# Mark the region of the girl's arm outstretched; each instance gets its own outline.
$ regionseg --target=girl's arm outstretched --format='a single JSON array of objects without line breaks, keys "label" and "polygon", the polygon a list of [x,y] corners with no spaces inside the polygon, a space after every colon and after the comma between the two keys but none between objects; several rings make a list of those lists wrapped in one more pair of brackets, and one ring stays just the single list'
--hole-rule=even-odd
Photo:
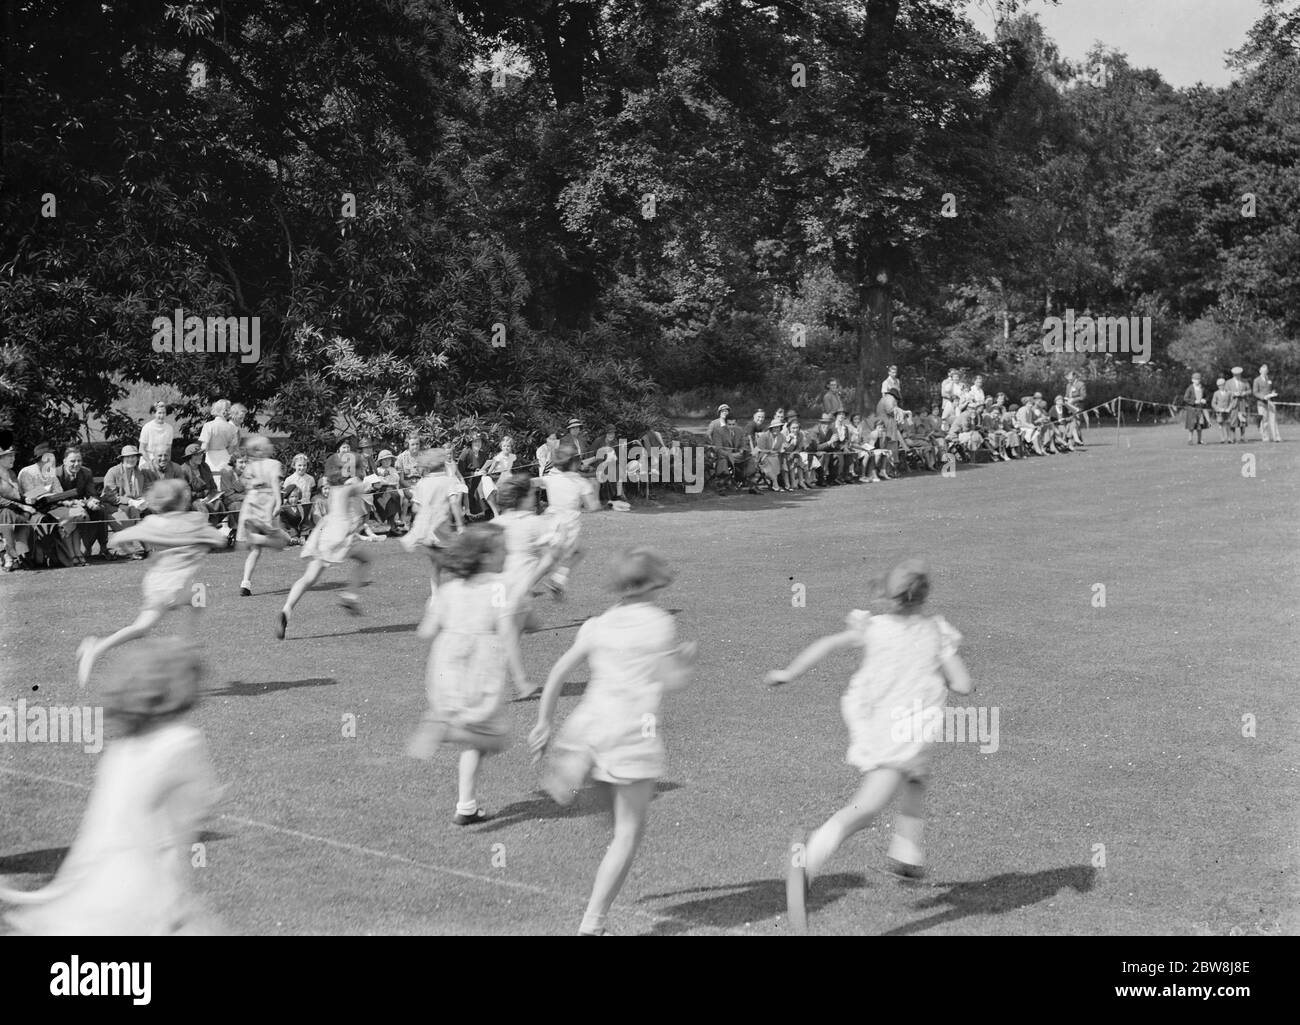
[{"label": "girl's arm outstretched", "polygon": [[766,677],[766,682],[770,685],[774,686],[792,682],[815,665],[834,652],[862,645],[862,633],[855,629],[848,629],[836,634],[823,637],[811,644],[794,659],[786,669],[769,672]]},{"label": "girl's arm outstretched", "polygon": [[552,669],[545,684],[540,698],[537,724],[529,734],[529,745],[535,756],[542,752],[549,740],[554,712],[563,682],[572,670],[588,656],[588,647],[580,631],[579,636],[571,647],[561,656]]}]

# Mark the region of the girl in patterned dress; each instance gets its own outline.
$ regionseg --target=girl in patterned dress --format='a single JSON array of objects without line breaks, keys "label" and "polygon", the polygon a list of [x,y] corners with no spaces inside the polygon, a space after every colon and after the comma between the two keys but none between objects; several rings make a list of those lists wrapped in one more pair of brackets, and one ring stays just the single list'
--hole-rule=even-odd
[{"label": "girl in patterned dress", "polygon": [[[605,936],[606,916],[627,876],[641,840],[656,782],[665,772],[665,751],[658,724],[662,693],[686,684],[697,652],[693,642],[678,646],[674,619],[652,601],[652,593],[668,585],[673,578],[663,558],[651,550],[640,548],[626,552],[615,566],[613,586],[620,596],[618,604],[581,626],[572,646],[553,667],[542,692],[537,723],[530,735],[530,745],[536,757],[546,752],[542,785],[560,804],[570,804],[588,777],[612,786],[614,810],[614,838],[599,866],[579,935]],[[582,700],[551,742],[553,714],[565,679],[584,659],[590,663],[591,677]]]},{"label": "girl in patterned dress", "polygon": [[144,601],[139,615],[133,623],[102,639],[91,636],[84,639],[78,649],[78,682],[87,687],[95,661],[109,650],[145,635],[171,610],[191,607],[193,585],[199,564],[208,550],[226,547],[226,534],[208,524],[206,513],[190,512],[190,492],[182,480],[166,479],[154,482],[147,493],[148,506],[156,512],[132,527],[110,534],[109,548],[126,547],[138,542],[148,544],[154,556],[142,582]]},{"label": "girl in patterned dress", "polygon": [[251,596],[251,577],[263,547],[283,549],[290,543],[289,535],[276,525],[281,504],[281,480],[284,468],[274,458],[274,448],[265,436],[255,435],[249,438],[246,446],[248,459],[241,477],[246,491],[240,508],[235,541],[244,543],[249,550],[245,563],[240,588],[240,596]]},{"label": "girl in patterned dress", "polygon": [[352,477],[329,490],[329,511],[312,531],[300,554],[302,558],[310,560],[304,573],[293,585],[277,618],[276,637],[284,640],[289,618],[302,595],[330,568],[351,560],[352,568],[349,589],[342,591],[339,597],[340,605],[353,615],[361,615],[358,591],[366,585],[366,567],[370,561],[370,552],[355,545],[364,535],[368,539],[377,537],[367,528],[363,486],[357,478]]},{"label": "girl in patterned dress", "polygon": [[429,760],[442,746],[459,748],[458,799],[453,823],[464,826],[488,820],[477,800],[477,776],[483,757],[503,751],[511,743],[506,707],[511,648],[518,643],[511,619],[524,597],[551,566],[551,555],[512,573],[504,572],[506,550],[502,528],[494,524],[472,525],[452,539],[438,554],[444,573],[419,628],[418,637],[432,642],[426,680],[429,708],[407,749],[410,756]]},{"label": "girl in patterned dress", "polygon": [[973,689],[965,665],[956,652],[962,636],[940,615],[925,615],[922,610],[929,591],[929,572],[919,559],[908,559],[893,568],[878,588],[894,604],[891,613],[874,616],[861,610],[850,613],[845,630],[812,643],[785,669],[767,674],[770,685],[789,683],[835,651],[854,648],[863,650],[863,660],[840,703],[852,739],[846,760],[864,775],[856,797],[806,839],[801,832],[791,846],[786,887],[791,928],[800,933],[806,931],[806,897],[809,886],[844,840],[868,826],[901,789],[902,799],[888,858],[892,870],[911,878],[923,874],[921,845],[925,784],[933,738],[914,735],[910,724],[921,718],[932,721],[936,709],[941,720],[947,690],[965,694]]}]

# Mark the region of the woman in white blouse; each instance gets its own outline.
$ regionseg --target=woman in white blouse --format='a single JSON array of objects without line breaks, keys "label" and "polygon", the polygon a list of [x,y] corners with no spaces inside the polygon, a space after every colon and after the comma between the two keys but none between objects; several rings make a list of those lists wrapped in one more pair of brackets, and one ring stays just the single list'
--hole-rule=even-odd
[{"label": "woman in white blouse", "polygon": [[139,447],[143,456],[142,465],[151,466],[155,464],[159,455],[165,455],[171,462],[174,436],[174,426],[164,421],[168,411],[166,402],[157,402],[153,408],[153,418],[143,424],[139,437]]},{"label": "woman in white blouse", "polygon": [[229,422],[227,418],[231,404],[227,399],[219,399],[211,408],[212,419],[203,425],[198,443],[203,447],[207,464],[214,474],[217,474],[229,464],[233,452],[238,448],[239,438],[239,428]]}]

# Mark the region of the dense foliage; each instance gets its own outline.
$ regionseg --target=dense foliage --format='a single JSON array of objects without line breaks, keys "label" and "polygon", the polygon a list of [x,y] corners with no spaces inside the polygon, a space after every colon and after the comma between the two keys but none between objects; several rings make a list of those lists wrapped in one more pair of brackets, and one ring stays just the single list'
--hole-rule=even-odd
[{"label": "dense foliage", "polygon": [[[133,381],[176,386],[191,426],[217,395],[245,401],[264,424],[321,445],[344,423],[389,438],[415,426],[454,441],[473,425],[532,432],[572,415],[633,432],[662,420],[664,392],[815,380],[831,369],[850,382],[877,379],[888,361],[936,381],[948,364],[984,369],[1008,379],[1061,376],[1041,347],[1043,317],[1062,313],[1153,317],[1156,350],[1148,368],[1125,367],[1130,391],[1167,392],[1189,367],[1211,371],[1267,358],[1283,391],[1299,378],[1300,276],[1300,15],[1282,0],[1266,0],[1229,88],[1176,90],[1119,54],[1099,50],[1080,68],[1063,61],[1036,21],[1005,2],[995,39],[977,34],[959,0],[458,0],[280,0],[110,4],[17,0],[6,9],[3,226],[0,230],[0,416],[22,443],[81,435],[93,415],[110,438],[135,436],[114,405]],[[259,317],[261,357],[154,351],[152,321],[178,308],[198,317]],[[1077,356],[1074,363],[1113,383],[1121,358]]]}]

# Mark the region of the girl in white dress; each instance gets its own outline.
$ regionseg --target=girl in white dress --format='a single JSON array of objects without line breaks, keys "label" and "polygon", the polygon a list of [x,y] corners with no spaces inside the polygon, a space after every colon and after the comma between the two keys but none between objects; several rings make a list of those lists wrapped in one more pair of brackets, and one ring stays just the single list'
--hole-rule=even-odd
[{"label": "girl in white dress", "polygon": [[[531,571],[543,558],[552,539],[547,518],[536,515],[533,479],[523,472],[504,476],[500,481],[495,495],[500,511],[495,522],[503,529],[506,549],[504,572],[509,575]],[[522,595],[509,620],[516,639],[508,651],[511,671],[518,696],[523,697],[531,695],[535,689],[528,681],[519,644],[532,616],[532,592]]]},{"label": "girl in white dress", "polygon": [[488,815],[478,804],[476,793],[477,774],[483,757],[503,751],[509,744],[509,718],[506,713],[508,665],[516,638],[510,620],[520,601],[550,566],[550,557],[512,574],[504,573],[505,549],[503,531],[495,524],[473,525],[457,536],[439,554],[445,573],[434,596],[429,601],[417,635],[432,642],[426,680],[429,707],[407,750],[414,757],[429,759],[443,746],[459,748],[458,799],[453,823],[464,826],[488,820]]},{"label": "girl in white dress", "polygon": [[282,465],[274,457],[274,449],[269,440],[260,434],[249,437],[247,447],[248,459],[242,477],[245,489],[236,530],[236,541],[244,544],[249,549],[245,563],[240,588],[240,596],[251,596],[251,577],[263,547],[283,550],[290,542],[287,532],[276,526],[281,505],[281,479],[284,475]]},{"label": "girl in white dress", "polygon": [[179,636],[149,640],[135,649],[129,665],[105,693],[106,711],[116,736],[104,750],[81,826],[53,881],[38,891],[19,891],[0,887],[0,901],[21,905],[7,920],[19,934],[51,936],[190,935],[220,933],[220,925],[193,891],[192,846],[221,795],[202,734],[188,721],[187,712],[197,703],[202,666],[194,648]]},{"label": "girl in white dress", "polygon": [[131,527],[110,535],[108,543],[111,548],[125,547],[135,543],[148,544],[154,556],[142,582],[144,601],[140,613],[134,622],[106,638],[86,637],[78,648],[78,682],[87,687],[95,661],[109,650],[145,635],[171,610],[192,607],[193,585],[200,562],[209,549],[225,548],[227,535],[208,524],[205,513],[189,511],[190,493],[184,482],[172,478],[154,482],[147,494],[148,506],[156,512]]},{"label": "girl in white dress", "polygon": [[[932,738],[914,735],[910,725],[917,717],[931,722],[937,709],[941,721],[947,690],[965,694],[972,690],[969,674],[957,651],[962,636],[941,616],[922,614],[929,587],[929,573],[923,562],[911,558],[894,567],[877,588],[894,604],[891,613],[877,616],[857,610],[848,616],[846,631],[817,640],[796,657],[787,669],[768,673],[767,682],[772,685],[789,683],[835,651],[862,648],[863,660],[841,701],[841,709],[852,739],[846,760],[864,775],[856,797],[807,838],[799,833],[791,847],[787,879],[787,897],[791,927],[798,933],[806,932],[806,896],[808,887],[840,845],[853,834],[867,827],[901,789],[902,801],[889,854],[890,868],[911,878],[921,875],[923,862],[921,843],[925,788]],[[918,701],[922,716],[913,715]]]},{"label": "girl in white dress", "polygon": [[[665,749],[660,735],[659,710],[663,693],[687,683],[697,650],[693,642],[678,646],[672,616],[652,602],[652,593],[670,584],[672,576],[663,558],[651,550],[639,547],[623,554],[615,565],[613,587],[620,596],[618,604],[581,626],[572,646],[553,667],[542,693],[537,723],[530,735],[530,745],[536,757],[546,753],[542,785],[561,804],[570,804],[588,777],[613,787],[614,837],[600,864],[579,935],[605,936],[608,910],[624,883],[641,840],[656,781],[665,773]],[[585,659],[592,674],[581,701],[552,742],[552,719],[564,680]]]},{"label": "girl in white dress", "polygon": [[565,440],[557,449],[555,459],[559,472],[548,473],[543,479],[547,497],[547,508],[544,514],[557,551],[557,568],[547,581],[547,586],[558,601],[563,598],[570,573],[582,560],[585,554],[579,545],[580,527],[580,515],[583,510],[598,511],[601,507],[595,485],[578,471],[582,461],[577,446]]},{"label": "girl in white dress", "polygon": [[351,560],[352,568],[349,589],[340,593],[339,604],[353,615],[361,615],[358,591],[366,585],[366,568],[370,560],[369,551],[355,546],[362,536],[375,537],[365,525],[366,513],[361,482],[352,476],[343,484],[331,488],[329,492],[329,511],[312,531],[300,555],[310,561],[302,576],[292,586],[277,620],[276,638],[284,639],[290,615],[303,594],[314,584],[329,567]]},{"label": "girl in white dress", "polygon": [[[230,400],[220,399],[211,406],[212,419],[202,426],[199,443],[205,453],[205,459],[212,473],[216,475],[229,464],[233,453],[237,449],[240,436],[240,429],[229,422],[228,417],[231,406]],[[171,454],[168,448],[167,453],[169,460]]]}]

